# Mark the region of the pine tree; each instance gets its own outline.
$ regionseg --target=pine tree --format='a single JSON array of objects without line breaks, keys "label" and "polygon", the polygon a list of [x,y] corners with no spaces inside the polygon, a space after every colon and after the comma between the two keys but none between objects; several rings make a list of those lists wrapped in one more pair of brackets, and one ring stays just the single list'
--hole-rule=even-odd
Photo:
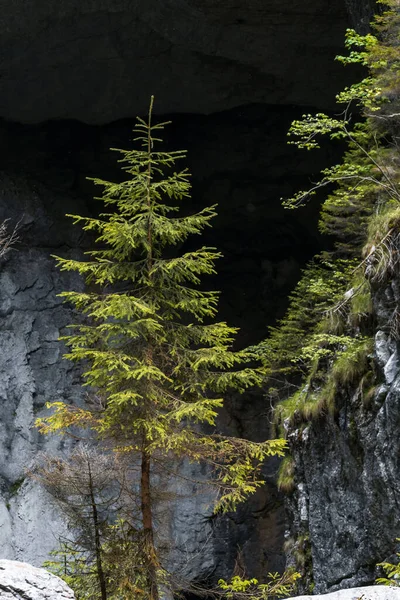
[{"label": "pine tree", "polygon": [[[142,526],[142,545],[147,571],[147,599],[158,600],[161,566],[155,542],[152,491],[152,461],[174,456],[211,465],[220,491],[216,510],[232,510],[262,483],[258,472],[265,456],[284,453],[285,441],[273,440],[260,443],[219,435],[216,428],[216,417],[228,389],[242,391],[261,382],[259,372],[248,364],[255,358],[249,351],[231,351],[236,329],[216,320],[218,293],[200,289],[201,276],[215,274],[214,262],[221,256],[217,249],[205,246],[179,254],[174,247],[181,246],[189,236],[201,234],[216,214],[215,204],[194,214],[183,214],[178,203],[191,197],[188,170],[175,171],[175,164],[186,156],[184,151],[167,152],[154,149],[166,123],[152,124],[153,98],[147,122],[138,117],[134,132],[139,149],[119,150],[121,167],[129,178],[121,183],[93,180],[104,190],[101,199],[109,210],[97,218],[69,215],[86,230],[97,235],[97,248],[86,253],[86,260],[56,258],[61,270],[78,272],[85,277],[88,287],[86,292],[65,291],[62,295],[84,318],[64,340],[70,348],[67,359],[87,365],[84,375],[92,400],[91,408],[81,409],[57,402],[52,404],[55,413],[39,423],[43,432],[64,430],[70,426],[88,426],[117,450],[137,454],[141,462],[140,495]],[[200,424],[205,424],[212,433],[205,434]]]}]

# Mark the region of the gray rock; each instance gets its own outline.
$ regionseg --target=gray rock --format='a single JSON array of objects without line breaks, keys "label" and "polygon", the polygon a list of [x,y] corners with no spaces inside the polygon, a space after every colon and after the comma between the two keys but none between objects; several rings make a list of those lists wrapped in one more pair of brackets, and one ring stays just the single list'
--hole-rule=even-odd
[{"label": "gray rock", "polygon": [[375,0],[364,0],[360,2],[360,0],[346,0],[346,4],[348,8],[349,14],[352,22],[352,26],[360,33],[364,35],[370,31],[370,24],[371,20],[376,8],[376,4]]},{"label": "gray rock", "polygon": [[59,578],[45,570],[34,567],[29,564],[21,562],[8,560],[0,560],[0,600],[74,600],[75,596],[71,589]]},{"label": "gray rock", "polygon": [[390,357],[384,367],[384,371],[386,383],[389,385],[393,383],[400,369],[399,359],[397,347],[394,352],[390,356]]},{"label": "gray rock", "polygon": [[[39,187],[29,195],[27,183],[22,179],[11,178],[2,174],[0,178],[1,184],[0,219],[10,217],[15,222],[16,214],[23,215],[18,251],[10,252],[0,267],[0,400],[2,408],[0,424],[0,558],[23,560],[40,566],[57,544],[57,538],[66,530],[63,521],[47,494],[35,482],[26,480],[26,471],[39,449],[60,452],[67,450],[70,442],[57,437],[41,437],[34,426],[36,418],[46,413],[45,402],[61,399],[71,402],[81,402],[83,397],[78,371],[69,363],[61,360],[64,349],[57,338],[70,319],[70,311],[56,295],[65,287],[82,285],[79,280],[64,276],[57,271],[54,261],[49,255],[61,235],[73,247],[75,241],[68,222],[46,207],[50,194]],[[36,247],[29,247],[32,241]]]},{"label": "gray rock", "polygon": [[[321,593],[359,585],[367,585],[373,582],[378,574],[376,564],[388,559],[393,560],[396,550],[396,539],[400,534],[399,512],[400,500],[400,439],[398,434],[400,426],[400,386],[398,342],[390,332],[389,325],[393,308],[400,300],[395,281],[375,291],[375,307],[378,329],[375,340],[377,383],[374,398],[366,403],[359,390],[339,390],[336,397],[337,415],[324,418],[311,424],[306,437],[289,432],[295,458],[297,490],[288,503],[293,540],[306,536],[308,547],[308,572],[312,574],[316,592]],[[308,497],[308,505],[303,501]]]},{"label": "gray rock", "polygon": [[375,350],[376,358],[377,362],[382,369],[384,369],[388,362],[390,358],[391,354],[391,350],[389,344],[388,335],[383,331],[379,330],[375,336]]}]

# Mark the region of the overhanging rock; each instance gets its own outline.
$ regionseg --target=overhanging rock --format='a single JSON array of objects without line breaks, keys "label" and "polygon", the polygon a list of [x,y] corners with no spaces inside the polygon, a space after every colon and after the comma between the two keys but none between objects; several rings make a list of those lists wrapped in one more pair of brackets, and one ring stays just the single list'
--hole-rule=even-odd
[{"label": "overhanging rock", "polygon": [[344,0],[333,2],[290,0],[84,0],[36,1],[32,3],[21,0],[2,0],[0,16],[0,116],[8,120],[30,123],[54,119],[76,119],[89,123],[104,123],[146,112],[151,93],[156,96],[158,113],[210,113],[253,103],[307,105],[332,108],[335,96],[347,77],[352,81],[351,69],[344,70],[333,58],[342,51],[345,31],[350,22]]}]

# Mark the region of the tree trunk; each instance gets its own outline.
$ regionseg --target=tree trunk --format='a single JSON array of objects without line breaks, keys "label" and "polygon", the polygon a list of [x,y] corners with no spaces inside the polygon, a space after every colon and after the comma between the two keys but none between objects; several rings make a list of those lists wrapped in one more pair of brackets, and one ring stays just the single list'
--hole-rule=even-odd
[{"label": "tree trunk", "polygon": [[88,465],[89,471],[89,475],[90,495],[95,538],[95,546],[96,562],[97,572],[99,583],[101,595],[101,600],[107,600],[106,582],[102,564],[101,550],[101,544],[99,522],[97,506],[95,499],[93,485],[92,476],[91,472],[90,465]]},{"label": "tree trunk", "polygon": [[152,513],[151,493],[150,488],[150,457],[144,450],[142,453],[141,476],[141,506],[143,526],[145,563],[147,570],[147,576],[149,581],[150,591],[149,600],[159,600],[157,580],[157,574],[158,562],[157,555],[154,543],[154,537]]}]

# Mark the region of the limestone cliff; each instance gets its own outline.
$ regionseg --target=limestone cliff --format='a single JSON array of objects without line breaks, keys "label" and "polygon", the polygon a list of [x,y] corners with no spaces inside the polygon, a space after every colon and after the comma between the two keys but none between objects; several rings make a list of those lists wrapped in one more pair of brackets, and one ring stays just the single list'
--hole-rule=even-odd
[{"label": "limestone cliff", "polygon": [[295,459],[296,493],[288,500],[290,531],[289,549],[297,551],[300,537],[308,571],[312,576],[317,592],[373,583],[377,575],[376,563],[393,558],[396,550],[396,539],[400,534],[399,513],[400,491],[399,465],[400,389],[400,363],[398,353],[398,341],[391,336],[388,324],[400,300],[397,280],[375,291],[376,330],[374,360],[378,385],[373,398],[366,401],[360,389],[356,389],[349,395],[343,390],[337,393],[337,414],[333,417],[322,417],[303,430],[291,428],[289,436]]},{"label": "limestone cliff", "polygon": [[[0,22],[0,117],[11,122],[1,125],[2,173],[0,180],[0,219],[21,220],[19,245],[0,266],[0,557],[26,560],[39,565],[53,546],[64,525],[53,505],[35,483],[24,479],[24,471],[40,448],[68,452],[68,441],[41,438],[32,426],[47,400],[65,399],[79,403],[84,399],[78,372],[61,359],[63,349],[57,339],[72,317],[56,293],[82,284],[55,271],[51,253],[79,253],[88,241],[68,225],[64,213],[94,210],[84,176],[114,174],[106,148],[127,142],[129,122],[106,125],[113,120],[133,117],[146,110],[150,93],[156,96],[158,113],[181,113],[177,146],[189,147],[195,186],[194,202],[219,200],[221,216],[213,242],[225,253],[221,278],[223,315],[244,329],[242,341],[254,341],[266,335],[266,324],[283,315],[287,292],[292,288],[301,267],[318,245],[313,208],[296,217],[283,215],[278,198],[288,194],[323,165],[295,155],[285,144],[287,125],[309,105],[332,109],[334,95],[352,76],[332,61],[342,46],[344,30],[350,21],[345,2],[256,0],[250,2],[175,0],[91,0],[50,3],[2,0]],[[356,395],[341,406],[339,418],[303,431],[301,445],[293,432],[299,492],[290,503],[294,536],[309,532],[317,589],[372,581],[372,563],[389,555],[396,532],[397,425],[400,418],[395,399],[399,384],[396,343],[387,339],[385,315],[398,292],[381,290],[375,297],[381,328],[377,340],[377,364],[385,381],[371,407],[361,407]],[[169,527],[180,548],[176,560],[192,579],[228,574],[241,552],[257,576],[283,565],[282,547],[284,523],[282,501],[273,483],[277,465],[271,464],[267,467],[268,489],[237,514],[215,524],[206,499],[187,492],[183,503],[173,507]],[[233,431],[257,438],[269,429],[269,409],[260,393],[249,401],[233,399],[224,423]],[[364,27],[371,4],[348,1],[352,18]],[[64,119],[105,125],[93,129]],[[33,128],[20,124],[45,122]]]},{"label": "limestone cliff", "polygon": [[[78,375],[67,362],[61,361],[62,348],[57,339],[70,318],[57,295],[62,287],[72,285],[72,279],[56,272],[50,253],[54,248],[76,246],[77,242],[62,219],[57,218],[54,208],[55,197],[44,187],[15,176],[8,176],[3,173],[1,177],[0,219],[6,218],[15,223],[20,220],[18,250],[12,251],[3,261],[0,271],[0,327],[1,415],[0,442],[1,452],[0,475],[1,482],[0,493],[0,558],[21,559],[40,565],[54,546],[63,526],[60,518],[44,492],[34,483],[25,479],[26,470],[40,448],[52,449],[68,447],[68,442],[41,439],[33,426],[36,417],[41,414],[49,398],[65,398],[76,403],[82,396]],[[64,196],[56,200],[73,208],[73,203]],[[73,285],[81,285],[76,280]]]}]

